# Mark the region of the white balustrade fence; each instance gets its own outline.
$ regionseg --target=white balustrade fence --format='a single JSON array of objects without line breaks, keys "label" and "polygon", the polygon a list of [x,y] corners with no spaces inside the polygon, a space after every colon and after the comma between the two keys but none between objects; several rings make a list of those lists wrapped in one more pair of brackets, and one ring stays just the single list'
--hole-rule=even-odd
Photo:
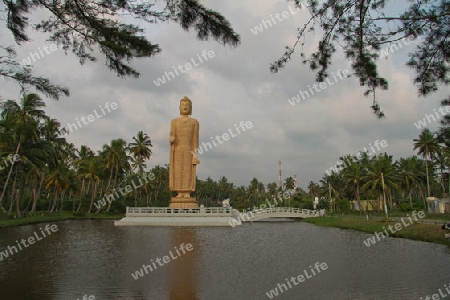
[{"label": "white balustrade fence", "polygon": [[[157,217],[179,217],[181,216],[186,217],[193,216],[191,217],[208,216],[225,216],[229,217],[233,216],[231,207],[186,208],[149,207],[127,207],[126,212],[126,217],[144,217],[148,216]],[[268,218],[301,218],[320,217],[325,215],[325,210],[313,210],[285,207],[273,207],[275,208],[256,209],[252,211],[244,212],[239,212],[234,209],[234,214],[246,215],[253,221]]]},{"label": "white balustrade fence", "polygon": [[220,207],[198,208],[178,208],[156,207],[126,207],[126,217],[138,217],[151,216],[155,217],[159,216],[164,217],[171,216],[175,217],[178,216],[191,216],[195,217],[202,216],[231,216],[231,207]]}]

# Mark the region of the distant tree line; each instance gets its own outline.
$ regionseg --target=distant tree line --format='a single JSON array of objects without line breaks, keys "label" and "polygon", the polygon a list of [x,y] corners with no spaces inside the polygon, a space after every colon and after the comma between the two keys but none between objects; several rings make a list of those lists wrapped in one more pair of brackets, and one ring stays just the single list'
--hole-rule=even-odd
[{"label": "distant tree line", "polygon": [[[120,138],[113,140],[96,153],[85,144],[78,148],[66,141],[67,132],[57,120],[46,115],[43,101],[37,94],[25,94],[19,102],[11,100],[0,102],[0,211],[17,217],[39,211],[71,211],[81,213],[97,213],[101,211],[123,213],[126,206],[150,206],[167,207],[172,196],[168,188],[168,165],[148,168],[147,163],[152,154],[151,138],[141,130],[128,142]],[[320,199],[318,208],[329,208],[333,210],[348,210],[350,200],[364,200],[385,201],[389,209],[398,208],[406,210],[424,206],[427,196],[448,197],[450,190],[450,140],[449,119],[445,117],[436,133],[424,128],[418,138],[413,140],[413,148],[419,155],[395,160],[387,152],[371,156],[367,153],[342,156],[341,160],[349,162],[337,171],[328,172],[318,183],[310,181],[306,191],[296,186],[293,177],[286,178],[281,187],[274,182],[265,184],[256,178],[252,179],[248,186],[236,186],[224,175],[216,181],[209,177],[204,180],[197,179],[196,197],[199,204],[207,206],[220,206],[222,200],[230,198],[232,206],[239,209],[248,209],[266,204],[312,209],[315,196]],[[99,200],[114,193],[118,196],[104,206],[93,205]],[[292,197],[283,197],[276,196],[287,191]],[[152,178],[142,182],[141,178]],[[448,105],[448,99],[441,104]]]}]

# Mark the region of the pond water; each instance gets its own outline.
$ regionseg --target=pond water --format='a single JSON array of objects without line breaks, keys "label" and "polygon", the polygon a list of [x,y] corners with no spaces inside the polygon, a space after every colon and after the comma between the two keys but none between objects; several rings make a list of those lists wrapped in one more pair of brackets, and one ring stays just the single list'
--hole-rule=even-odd
[{"label": "pond water", "polygon": [[[446,294],[446,286],[450,291],[450,248],[442,245],[394,238],[387,238],[367,248],[362,241],[372,236],[365,233],[317,226],[297,221],[272,221],[245,223],[241,227],[197,228],[143,227],[115,227],[113,221],[85,220],[48,223],[57,225],[57,231],[43,237],[40,227],[45,234],[45,223],[19,227],[0,229],[0,255],[23,239],[37,236],[41,239],[5,257],[0,262],[0,299],[83,299],[127,299],[271,299],[315,299],[417,299],[441,292]],[[278,297],[273,293],[277,287]]]}]

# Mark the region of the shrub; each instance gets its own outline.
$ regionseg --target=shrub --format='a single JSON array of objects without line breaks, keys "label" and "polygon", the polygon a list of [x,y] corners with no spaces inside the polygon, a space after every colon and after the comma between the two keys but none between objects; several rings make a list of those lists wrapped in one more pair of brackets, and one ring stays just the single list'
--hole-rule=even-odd
[{"label": "shrub", "polygon": [[348,199],[347,198],[343,198],[343,199],[336,200],[336,208],[337,210],[346,212],[350,210],[350,204]]},{"label": "shrub", "polygon": [[[314,201],[308,200],[301,202],[301,207],[299,208],[304,209],[308,209],[312,210],[314,209],[314,205],[313,202]],[[319,204],[320,206],[320,201]]]},{"label": "shrub", "polygon": [[411,211],[411,208],[409,203],[404,202],[400,204],[400,211],[405,212]]},{"label": "shrub", "polygon": [[111,213],[118,214],[124,214],[126,211],[126,205],[121,202],[123,201],[113,201],[111,204],[110,211]]},{"label": "shrub", "polygon": [[330,208],[330,204],[328,200],[324,198],[321,198],[319,201],[317,208],[318,209],[328,209]]}]

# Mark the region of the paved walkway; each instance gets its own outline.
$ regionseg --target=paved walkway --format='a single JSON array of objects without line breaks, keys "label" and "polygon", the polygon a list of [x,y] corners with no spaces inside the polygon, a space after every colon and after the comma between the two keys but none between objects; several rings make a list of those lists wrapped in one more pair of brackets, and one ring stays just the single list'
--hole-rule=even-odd
[{"label": "paved walkway", "polygon": [[[441,220],[427,219],[418,219],[417,223],[434,224],[439,224],[441,225],[445,223],[450,223],[450,221]],[[391,219],[398,221],[401,221],[401,217],[392,217]],[[403,217],[403,219],[408,219],[408,217]]]}]

